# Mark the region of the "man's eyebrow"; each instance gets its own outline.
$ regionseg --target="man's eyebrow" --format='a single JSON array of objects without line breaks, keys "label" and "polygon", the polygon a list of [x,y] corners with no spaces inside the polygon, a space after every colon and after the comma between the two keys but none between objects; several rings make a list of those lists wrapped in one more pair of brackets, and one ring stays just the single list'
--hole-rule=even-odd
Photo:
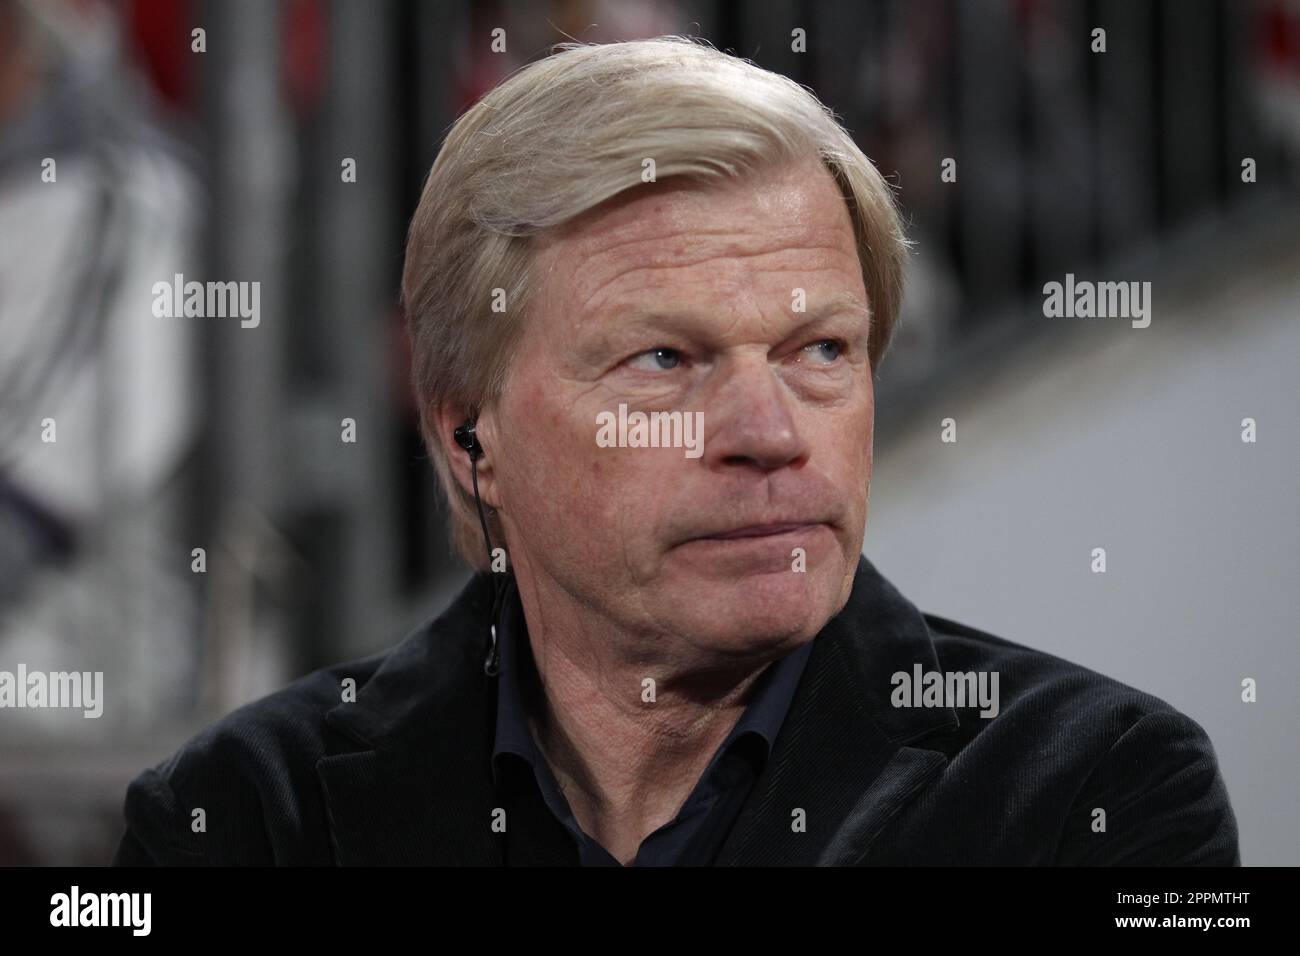
[{"label": "man's eyebrow", "polygon": [[807,313],[807,322],[817,321],[823,318],[840,313],[849,313],[858,315],[865,319],[871,319],[871,311],[869,305],[851,293],[840,293],[828,299]]},{"label": "man's eyebrow", "polygon": [[[648,327],[662,331],[688,333],[697,328],[698,314],[692,308],[676,309],[653,309],[631,304],[626,306],[613,306],[608,309],[605,321],[601,323],[601,331],[609,335],[616,335],[619,331]],[[821,302],[815,307],[802,312],[788,313],[803,319],[792,333],[821,320],[840,314],[851,314],[868,321],[873,317],[869,306],[858,297],[850,293],[840,293]]]}]

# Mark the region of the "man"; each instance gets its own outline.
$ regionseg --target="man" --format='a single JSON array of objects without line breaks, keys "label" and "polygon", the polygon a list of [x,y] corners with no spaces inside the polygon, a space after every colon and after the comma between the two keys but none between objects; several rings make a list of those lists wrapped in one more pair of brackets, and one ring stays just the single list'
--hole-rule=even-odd
[{"label": "man", "polygon": [[[454,125],[434,166],[410,230],[404,285],[426,441],[448,496],[457,550],[480,571],[446,612],[385,654],[317,672],[213,725],[129,788],[119,862],[549,864],[617,865],[1238,863],[1235,821],[1205,732],[1160,700],[1058,659],[917,611],[862,556],[872,463],[873,379],[898,312],[905,244],[888,187],[827,110],[796,84],[693,42],[669,39],[602,46],[568,45],[502,84]],[[206,830],[190,826],[202,806]]]}]

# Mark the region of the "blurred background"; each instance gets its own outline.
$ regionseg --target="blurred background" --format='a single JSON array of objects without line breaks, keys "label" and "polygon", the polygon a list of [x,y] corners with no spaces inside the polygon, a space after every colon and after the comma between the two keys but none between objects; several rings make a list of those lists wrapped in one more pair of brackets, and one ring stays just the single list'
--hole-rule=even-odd
[{"label": "blurred background", "polygon": [[[434,477],[419,444],[397,293],[406,225],[448,124],[503,77],[565,39],[601,42],[674,33],[698,36],[807,85],[836,112],[898,191],[915,247],[901,332],[881,372],[867,556],[921,608],[1057,654],[1163,697],[1210,731],[1238,814],[1245,864],[1300,864],[1296,496],[1300,322],[1300,0],[847,0],[548,2],[377,0],[0,0],[0,669],[104,671],[107,703],[98,721],[69,710],[0,709],[0,864],[105,863],[113,854],[126,784],[214,718],[317,667],[384,649],[451,600],[469,575],[449,554]],[[1042,284],[1071,272],[1081,279],[1152,282],[1152,322],[1044,318]],[[174,276],[261,282],[261,323],[153,316],[151,287]],[[1093,548],[1107,549],[1107,574],[1091,572]],[[1241,702],[1243,678],[1258,681],[1258,702]],[[356,442],[340,443],[342,419],[356,421]],[[1257,442],[1241,441],[1244,418],[1257,420]],[[956,159],[956,182],[940,179],[944,159]],[[794,29],[806,30],[807,52],[791,50]],[[57,442],[42,441],[43,420],[57,422]],[[1106,52],[1092,53],[1096,27],[1106,30]],[[492,52],[495,28],[506,30],[506,51]],[[940,441],[948,417],[957,441]]]}]

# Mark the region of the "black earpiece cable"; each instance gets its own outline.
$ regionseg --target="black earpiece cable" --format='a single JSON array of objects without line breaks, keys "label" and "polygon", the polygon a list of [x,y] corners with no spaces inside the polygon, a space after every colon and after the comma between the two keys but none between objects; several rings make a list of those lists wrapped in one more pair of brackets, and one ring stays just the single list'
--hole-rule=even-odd
[{"label": "black earpiece cable", "polygon": [[[458,444],[469,453],[471,461],[471,475],[476,507],[485,543],[490,570],[493,557],[493,547],[477,484],[477,460],[483,453],[474,431],[474,421],[469,421],[455,429],[455,438]],[[489,676],[496,676],[499,671],[498,627],[507,587],[505,576],[491,571],[494,590],[490,629],[491,642],[484,666],[484,672]]]}]

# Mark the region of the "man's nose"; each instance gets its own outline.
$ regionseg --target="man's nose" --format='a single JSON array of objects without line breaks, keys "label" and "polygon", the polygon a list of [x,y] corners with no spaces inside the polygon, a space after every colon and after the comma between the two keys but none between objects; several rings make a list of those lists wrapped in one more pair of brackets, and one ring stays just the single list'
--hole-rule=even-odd
[{"label": "man's nose", "polygon": [[736,357],[719,371],[719,378],[705,410],[705,459],[710,467],[741,465],[764,470],[775,469],[801,460],[808,455],[809,446],[797,423],[797,400],[764,355]]}]

